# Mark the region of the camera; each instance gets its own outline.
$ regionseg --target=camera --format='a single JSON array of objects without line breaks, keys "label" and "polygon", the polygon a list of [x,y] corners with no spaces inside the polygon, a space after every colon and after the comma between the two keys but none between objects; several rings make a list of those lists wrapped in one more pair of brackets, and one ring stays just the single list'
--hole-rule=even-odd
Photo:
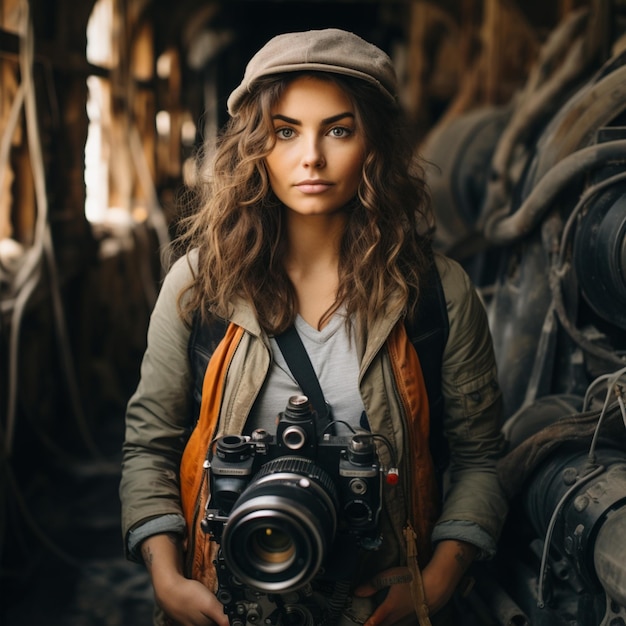
[{"label": "camera", "polygon": [[275,437],[260,428],[248,436],[226,435],[216,440],[205,463],[211,494],[200,526],[219,547],[216,565],[218,584],[217,597],[222,603],[232,626],[260,623],[267,624],[312,625],[326,622],[313,598],[312,580],[321,585],[353,579],[362,551],[375,549],[380,546],[379,525],[382,497],[383,470],[374,443],[376,436],[364,431],[345,436],[336,436],[319,430],[317,415],[305,395],[289,397],[286,408],[278,417]]}]

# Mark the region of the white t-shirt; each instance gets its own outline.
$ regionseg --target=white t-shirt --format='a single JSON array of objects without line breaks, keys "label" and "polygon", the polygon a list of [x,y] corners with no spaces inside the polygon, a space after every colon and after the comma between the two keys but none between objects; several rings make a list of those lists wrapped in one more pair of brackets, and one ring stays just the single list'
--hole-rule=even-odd
[{"label": "white t-shirt", "polygon": [[[350,337],[346,331],[345,316],[337,311],[321,331],[312,327],[298,315],[295,321],[295,326],[307,352],[319,381],[324,397],[331,410],[332,419],[348,422],[353,428],[365,426],[363,420],[364,408],[359,389],[359,366],[354,337]],[[270,339],[273,355],[273,359],[269,374],[246,424],[246,433],[250,432],[256,428],[263,428],[271,434],[275,434],[277,415],[285,410],[289,397],[303,393],[291,372],[275,339]],[[339,423],[334,434],[345,435],[351,431]]]}]

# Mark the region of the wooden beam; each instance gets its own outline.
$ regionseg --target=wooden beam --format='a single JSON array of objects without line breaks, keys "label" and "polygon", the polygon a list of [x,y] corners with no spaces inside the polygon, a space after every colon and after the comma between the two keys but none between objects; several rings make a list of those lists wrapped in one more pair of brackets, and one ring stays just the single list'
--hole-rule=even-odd
[{"label": "wooden beam", "polygon": [[[108,69],[88,63],[83,55],[66,49],[61,49],[44,40],[36,42],[34,57],[35,62],[52,66],[55,69],[64,72],[81,73],[86,76],[93,75],[107,77],[109,73]],[[20,47],[20,36],[12,32],[0,29],[0,56],[17,61],[19,57]]]}]

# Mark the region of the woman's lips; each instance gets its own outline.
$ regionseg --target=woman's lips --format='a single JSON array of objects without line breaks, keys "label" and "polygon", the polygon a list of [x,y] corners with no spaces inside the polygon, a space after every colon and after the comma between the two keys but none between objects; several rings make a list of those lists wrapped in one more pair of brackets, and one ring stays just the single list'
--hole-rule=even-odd
[{"label": "woman's lips", "polygon": [[329,181],[317,180],[309,180],[303,181],[295,184],[299,191],[306,194],[313,194],[322,193],[328,189],[333,185]]}]

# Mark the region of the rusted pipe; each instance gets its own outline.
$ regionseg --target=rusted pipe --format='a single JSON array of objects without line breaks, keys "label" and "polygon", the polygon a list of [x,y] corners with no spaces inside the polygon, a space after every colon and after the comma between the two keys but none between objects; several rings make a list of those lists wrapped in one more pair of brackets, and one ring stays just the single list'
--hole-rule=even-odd
[{"label": "rusted pipe", "polygon": [[477,591],[483,599],[499,626],[527,626],[530,624],[529,619],[525,613],[496,580],[489,575],[477,577],[476,583]]},{"label": "rusted pipe", "polygon": [[509,244],[529,234],[538,224],[563,190],[572,183],[576,183],[581,176],[610,162],[620,162],[626,160],[626,139],[588,146],[565,157],[552,168],[539,181],[530,194],[513,215],[506,214],[502,211],[497,212],[488,218],[484,226],[483,234],[486,240],[495,245],[504,245]]}]

